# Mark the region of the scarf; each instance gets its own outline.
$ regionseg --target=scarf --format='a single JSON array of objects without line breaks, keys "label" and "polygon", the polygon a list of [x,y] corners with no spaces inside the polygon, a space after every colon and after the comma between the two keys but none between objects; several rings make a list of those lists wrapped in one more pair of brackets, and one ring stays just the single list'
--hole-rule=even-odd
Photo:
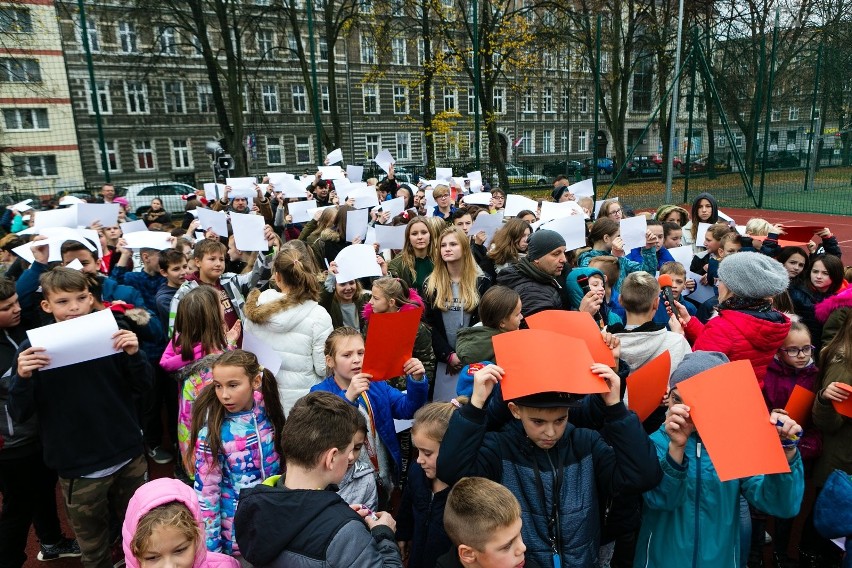
[{"label": "scarf", "polygon": [[732,296],[720,303],[718,307],[720,311],[727,309],[742,311],[767,312],[773,310],[771,300],[760,298],[747,298],[736,296]]}]

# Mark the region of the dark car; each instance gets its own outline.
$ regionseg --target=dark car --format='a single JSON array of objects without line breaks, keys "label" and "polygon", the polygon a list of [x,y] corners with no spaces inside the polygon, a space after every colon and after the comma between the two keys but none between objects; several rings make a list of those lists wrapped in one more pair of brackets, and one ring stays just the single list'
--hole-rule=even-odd
[{"label": "dark car", "polygon": [[[708,157],[701,157],[689,162],[689,169],[690,173],[706,173],[708,168]],[[721,160],[714,160],[714,169],[718,172],[730,172],[732,167]],[[679,169],[681,174],[686,174],[686,163],[682,163]]]},{"label": "dark car", "polygon": [[660,165],[646,158],[640,158],[628,162],[627,171],[629,177],[660,177],[662,173],[662,170]]},{"label": "dark car", "polygon": [[[793,153],[785,150],[779,151],[769,151],[766,157],[766,165],[767,169],[796,168],[800,167],[801,163],[798,154]],[[763,163],[763,153],[761,152],[757,162],[758,166]]]},{"label": "dark car", "polygon": [[545,179],[547,183],[552,183],[558,175],[573,176],[582,169],[583,165],[581,162],[574,160],[565,160],[557,162],[546,164],[542,168],[542,175]]},{"label": "dark car", "polygon": [[[662,154],[652,154],[648,159],[652,162],[662,167],[663,159]],[[675,169],[679,169],[683,162],[680,158],[674,157],[672,161]]]},{"label": "dark car", "polygon": [[[597,160],[597,169],[599,174],[612,174],[614,170],[614,161],[610,158],[602,157]],[[593,158],[588,158],[582,161],[583,166],[581,171],[582,175],[590,176],[593,172]]]}]

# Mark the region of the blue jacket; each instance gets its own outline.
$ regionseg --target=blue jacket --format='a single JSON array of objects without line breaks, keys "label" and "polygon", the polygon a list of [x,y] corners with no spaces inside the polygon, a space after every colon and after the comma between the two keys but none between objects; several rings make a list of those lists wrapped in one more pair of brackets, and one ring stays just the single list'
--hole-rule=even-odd
[{"label": "blue jacket", "polygon": [[[605,278],[602,272],[595,268],[590,268],[574,268],[566,275],[566,289],[569,296],[571,310],[578,310],[584,296],[583,291],[577,280],[582,276],[590,277],[594,275],[598,276],[603,280]],[[611,311],[609,303],[603,302],[600,307],[599,312],[603,319],[604,325],[611,325],[624,322],[618,315]]]},{"label": "blue jacket", "polygon": [[427,478],[420,465],[413,460],[408,467],[408,481],[403,492],[399,512],[398,512],[396,537],[397,541],[411,541],[408,568],[434,568],[440,556],[454,548],[445,530],[443,521],[444,511],[450,487],[433,494],[431,480]]},{"label": "blue jacket", "polygon": [[769,515],[781,518],[792,518],[798,513],[804,490],[804,477],[802,461],[797,451],[789,474],[760,475],[725,482],[721,482],[697,434],[693,433],[688,440],[685,449],[684,464],[678,465],[668,457],[669,439],[663,427],[651,435],[663,473],[663,481],[655,488],[645,493],[642,520],[633,568],[648,567],[660,568],[709,567],[738,567],[740,555],[739,526],[739,498],[741,494],[756,508]]},{"label": "blue jacket", "polygon": [[[675,260],[666,248],[661,248],[656,251],[657,261],[657,271],[664,264],[667,262],[674,262]],[[632,261],[641,264],[644,262],[643,249],[638,247],[631,250],[629,254],[626,257]]]},{"label": "blue jacket", "polygon": [[160,274],[150,275],[143,271],[131,271],[126,267],[116,266],[112,271],[111,276],[118,284],[132,287],[139,291],[144,301],[145,306],[156,314],[157,313],[156,298],[157,293],[161,285],[166,282],[166,278]]},{"label": "blue jacket", "polygon": [[[387,381],[375,382],[370,385],[367,395],[374,413],[373,417],[378,435],[396,463],[397,471],[401,470],[401,453],[393,419],[406,420],[412,419],[415,412],[427,402],[429,386],[428,379],[424,377],[422,381],[416,381],[409,375],[407,379],[407,395],[389,385]],[[323,391],[330,392],[339,396],[348,402],[344,390],[340,389],[332,376],[310,388],[311,392],[316,391]],[[353,406],[358,406],[360,398],[354,402],[350,402]]]},{"label": "blue jacket", "polygon": [[[642,262],[635,262],[624,256],[618,258],[620,272],[618,280],[615,284],[611,284],[613,291],[620,291],[622,283],[628,274],[639,271],[645,271],[653,275],[657,270],[657,257],[653,248],[641,249],[642,258]],[[587,267],[592,259],[598,256],[611,255],[611,253],[592,249],[585,252],[579,256],[577,266],[580,267]]]}]

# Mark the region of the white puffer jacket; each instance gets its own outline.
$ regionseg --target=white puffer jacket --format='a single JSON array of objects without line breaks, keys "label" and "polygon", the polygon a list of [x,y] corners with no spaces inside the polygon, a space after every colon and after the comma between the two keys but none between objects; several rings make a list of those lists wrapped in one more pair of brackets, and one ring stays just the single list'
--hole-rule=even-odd
[{"label": "white puffer jacket", "polygon": [[297,400],[308,393],[310,388],[325,378],[324,343],[333,329],[331,318],[324,308],[312,299],[296,305],[286,295],[274,290],[267,290],[261,293],[256,290],[250,293],[246,301],[244,311],[246,318],[245,329],[263,341],[276,351],[282,360],[282,366],[276,377],[282,407],[287,415]]}]

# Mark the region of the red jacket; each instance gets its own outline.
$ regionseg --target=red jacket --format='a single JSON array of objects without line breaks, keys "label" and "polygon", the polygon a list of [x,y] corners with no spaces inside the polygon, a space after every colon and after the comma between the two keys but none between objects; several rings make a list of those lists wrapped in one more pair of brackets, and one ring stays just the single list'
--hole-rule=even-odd
[{"label": "red jacket", "polygon": [[762,388],[767,367],[777,351],[783,344],[791,326],[791,322],[787,316],[776,311],[766,313],[767,318],[761,318],[751,314],[735,310],[726,309],[720,311],[718,316],[712,319],[704,326],[695,316],[691,318],[685,329],[686,336],[695,351],[716,351],[724,353],[731,361],[740,360],[750,360]]}]

